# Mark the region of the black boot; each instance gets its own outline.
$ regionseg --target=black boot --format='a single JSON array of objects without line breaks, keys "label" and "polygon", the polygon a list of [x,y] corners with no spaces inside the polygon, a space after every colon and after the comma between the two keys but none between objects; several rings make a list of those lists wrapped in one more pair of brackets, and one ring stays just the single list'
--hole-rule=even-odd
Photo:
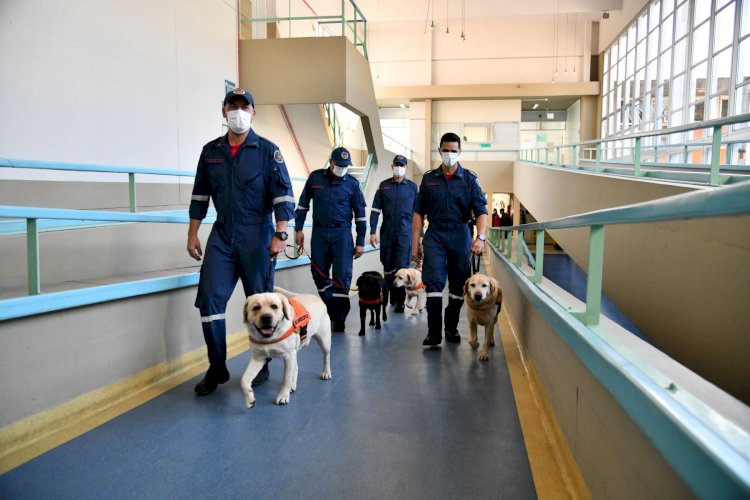
[{"label": "black boot", "polygon": [[428,297],[426,306],[428,315],[428,336],[423,340],[423,345],[428,346],[438,346],[442,341],[442,297]]},{"label": "black boot", "polygon": [[463,304],[463,300],[453,299],[455,298],[449,298],[449,302],[445,310],[445,338],[448,343],[460,343],[461,339],[457,329],[459,318],[461,308]]},{"label": "black boot", "polygon": [[199,396],[204,396],[210,394],[215,391],[218,385],[225,383],[231,378],[224,362],[210,364],[209,368],[203,379],[195,386],[194,391]]},{"label": "black boot", "polygon": [[269,370],[268,365],[271,359],[272,358],[267,358],[265,363],[261,370],[251,382],[251,387],[256,387],[263,384],[268,380],[269,376]]}]

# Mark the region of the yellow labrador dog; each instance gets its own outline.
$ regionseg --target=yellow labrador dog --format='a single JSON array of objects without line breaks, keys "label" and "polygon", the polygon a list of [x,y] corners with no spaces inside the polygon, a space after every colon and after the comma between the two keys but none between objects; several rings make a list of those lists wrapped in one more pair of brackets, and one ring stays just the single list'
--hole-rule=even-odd
[{"label": "yellow labrador dog", "polygon": [[422,312],[425,306],[426,288],[422,281],[422,272],[413,268],[402,268],[397,271],[393,283],[393,287],[404,287],[406,294],[404,305],[412,310],[412,314],[418,314]]},{"label": "yellow labrador dog", "polygon": [[466,281],[464,287],[464,294],[467,306],[467,316],[469,323],[469,345],[475,349],[479,346],[477,331],[477,325],[483,325],[485,329],[485,335],[483,347],[478,360],[489,360],[489,347],[494,345],[494,329],[502,302],[502,292],[496,279],[480,274],[475,274]]},{"label": "yellow labrador dog", "polygon": [[319,377],[324,380],[331,379],[330,357],[331,341],[331,326],[325,303],[316,295],[297,295],[275,286],[273,293],[263,293],[255,294],[247,298],[243,312],[243,317],[248,331],[251,348],[251,357],[248,366],[241,379],[241,385],[248,409],[255,405],[255,397],[250,383],[260,371],[268,358],[284,358],[284,375],[281,389],[276,399],[276,404],[289,404],[291,393],[296,390],[298,374],[297,351],[307,346],[314,336],[323,351],[323,370]]}]

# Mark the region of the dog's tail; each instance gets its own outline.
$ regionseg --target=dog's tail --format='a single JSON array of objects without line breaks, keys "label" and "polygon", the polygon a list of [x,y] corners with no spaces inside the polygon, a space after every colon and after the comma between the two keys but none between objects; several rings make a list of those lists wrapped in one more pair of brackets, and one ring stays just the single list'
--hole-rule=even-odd
[{"label": "dog's tail", "polygon": [[289,298],[296,296],[297,294],[277,286],[274,286],[273,291],[276,293],[280,293],[285,296]]}]

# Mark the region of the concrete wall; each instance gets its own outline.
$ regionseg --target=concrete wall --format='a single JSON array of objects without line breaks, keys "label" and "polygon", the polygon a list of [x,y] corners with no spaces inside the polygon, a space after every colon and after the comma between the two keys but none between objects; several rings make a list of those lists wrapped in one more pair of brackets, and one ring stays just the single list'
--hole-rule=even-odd
[{"label": "concrete wall", "polygon": [[[603,290],[633,322],[654,341],[654,345],[678,361],[746,403],[750,402],[750,366],[747,362],[747,354],[750,350],[750,310],[746,305],[750,292],[750,217],[742,217],[613,226],[606,231]],[[514,171],[514,194],[538,220],[550,220],[568,215],[641,202],[704,188],[604,176],[540,167],[517,162]],[[582,269],[586,270],[588,261],[588,231],[584,229],[550,230],[551,236],[565,249]]]},{"label": "concrete wall", "polygon": [[541,386],[542,396],[546,399],[593,498],[620,499],[644,498],[681,499],[694,497],[683,482],[613,397],[590,372],[526,295],[507,264],[490,251],[493,272],[503,288],[503,308],[513,320],[518,340]]}]

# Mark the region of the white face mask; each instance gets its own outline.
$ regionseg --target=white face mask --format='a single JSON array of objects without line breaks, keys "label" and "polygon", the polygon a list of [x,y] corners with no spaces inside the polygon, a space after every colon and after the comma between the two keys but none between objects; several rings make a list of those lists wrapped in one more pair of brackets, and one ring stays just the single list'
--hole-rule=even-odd
[{"label": "white face mask", "polygon": [[348,166],[338,166],[334,165],[333,168],[333,174],[338,177],[342,177],[346,174],[348,170]]},{"label": "white face mask", "polygon": [[406,167],[393,167],[393,170],[394,176],[399,177],[404,177],[406,169]]},{"label": "white face mask", "polygon": [[455,152],[441,152],[442,161],[445,166],[451,167],[456,164],[458,159],[459,153]]},{"label": "white face mask", "polygon": [[252,116],[249,112],[239,109],[235,110],[226,111],[226,119],[229,127],[235,134],[242,134],[248,131],[251,125],[252,120]]}]

